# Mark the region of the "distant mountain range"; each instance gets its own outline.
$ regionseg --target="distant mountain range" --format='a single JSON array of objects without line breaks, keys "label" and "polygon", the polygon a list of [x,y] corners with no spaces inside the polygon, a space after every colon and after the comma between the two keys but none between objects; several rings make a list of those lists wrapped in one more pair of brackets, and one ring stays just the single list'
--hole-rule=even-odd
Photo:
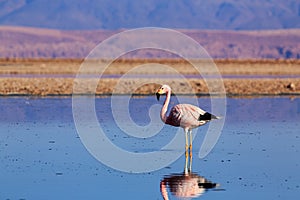
[{"label": "distant mountain range", "polygon": [[207,29],[230,30],[251,30],[300,28],[300,0],[208,0],[145,0],[143,1],[133,0],[32,0],[0,0],[0,25],[27,26],[45,28],[69,30],[104,29],[113,30],[125,28],[126,29],[139,27],[152,26],[180,29]]},{"label": "distant mountain range", "polygon": [[[119,30],[112,31],[108,30],[84,30],[78,31],[46,29],[22,27],[0,26],[0,58],[85,58],[91,50],[103,40],[121,31]],[[288,59],[286,58],[300,59],[300,29],[288,29],[290,30],[256,31],[235,31],[213,30],[179,30],[183,33],[191,37],[204,47],[213,58],[222,58],[259,59],[263,58],[280,59]],[[129,54],[128,57],[141,58],[152,58],[169,57],[174,55],[159,51],[144,50],[146,51],[136,51]]]}]

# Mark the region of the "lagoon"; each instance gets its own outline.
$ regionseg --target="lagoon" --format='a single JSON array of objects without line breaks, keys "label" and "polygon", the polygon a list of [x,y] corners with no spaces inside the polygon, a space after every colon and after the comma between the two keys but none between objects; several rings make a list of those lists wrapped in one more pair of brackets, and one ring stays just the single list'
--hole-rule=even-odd
[{"label": "lagoon", "polygon": [[[0,97],[0,199],[163,199],[159,188],[163,179],[183,173],[185,161],[184,155],[169,165],[158,170],[145,173],[131,173],[119,171],[107,166],[92,156],[82,142],[73,120],[71,97]],[[195,199],[294,199],[300,196],[300,161],[299,157],[300,145],[300,98],[280,96],[280,97],[227,98],[227,111],[224,128],[216,145],[210,153],[203,159],[198,158],[198,154],[207,126],[200,127],[194,140],[192,173],[205,178],[214,183],[218,183],[220,187],[209,189]],[[136,138],[127,134],[114,122],[114,118],[111,113],[109,97],[96,97],[95,105],[99,122],[106,135],[114,144],[127,151],[136,153],[157,151],[172,139],[177,130],[175,127],[163,126],[160,132],[154,136],[147,138]],[[130,101],[130,112],[132,120],[138,125],[143,126],[147,125],[150,119],[148,113],[149,106],[158,103],[153,96],[133,97]],[[206,97],[196,98],[201,106],[209,111],[210,99]],[[168,195],[170,199],[176,199],[168,187]],[[179,146],[169,151],[179,151],[185,146]],[[104,153],[109,155],[109,149]],[[190,97],[183,97],[188,101]],[[184,142],[184,133],[181,138]]]}]

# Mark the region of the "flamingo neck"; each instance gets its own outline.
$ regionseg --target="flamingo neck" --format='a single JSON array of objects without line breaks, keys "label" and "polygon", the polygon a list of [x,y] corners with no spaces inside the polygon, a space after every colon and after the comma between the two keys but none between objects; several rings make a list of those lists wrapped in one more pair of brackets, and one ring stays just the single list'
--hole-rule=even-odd
[{"label": "flamingo neck", "polygon": [[166,114],[168,109],[168,107],[170,100],[171,95],[171,91],[167,91],[166,94],[166,98],[164,102],[163,107],[162,107],[160,115],[163,122],[165,123],[167,118]]}]

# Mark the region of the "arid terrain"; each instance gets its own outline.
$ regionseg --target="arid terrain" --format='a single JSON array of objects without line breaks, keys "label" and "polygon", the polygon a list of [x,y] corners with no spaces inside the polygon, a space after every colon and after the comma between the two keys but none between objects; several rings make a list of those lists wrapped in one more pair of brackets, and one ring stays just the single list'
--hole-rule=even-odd
[{"label": "arid terrain", "polygon": [[[81,65],[89,52],[104,40],[124,30],[57,30],[53,29],[6,26],[0,26],[0,94],[5,95],[69,95],[73,94],[74,79]],[[214,30],[178,30],[196,41],[203,46],[214,60],[219,72],[223,77],[224,86],[228,95],[243,95],[300,94],[300,60],[300,29],[288,29],[286,30],[236,31]],[[153,94],[158,84],[166,83],[171,85],[175,94],[186,94],[195,93],[199,95],[206,95],[216,92],[211,87],[208,91],[207,85],[210,81],[214,81],[213,77],[206,81],[199,76],[207,74],[214,76],[210,67],[203,67],[200,74],[193,66],[174,54],[153,49],[142,49],[125,54],[105,69],[103,61],[92,61],[92,65],[84,73],[89,75],[89,82],[98,77],[91,77],[103,70],[104,75],[99,82],[96,90],[87,85],[83,87],[81,93],[111,94],[116,93]],[[131,72],[135,75],[123,80],[122,76]],[[186,79],[171,77],[175,74],[186,76]],[[207,61],[196,61],[202,66],[207,66]],[[156,63],[169,68],[157,66],[153,68]],[[189,83],[192,87],[193,91],[188,90]],[[118,84],[122,78],[122,84]]]},{"label": "arid terrain", "polygon": [[[90,68],[84,72],[87,77],[84,79],[85,83],[97,81],[97,85],[96,92],[89,84],[85,84],[80,91],[81,94],[95,94],[99,95],[122,94],[137,94],[150,95],[154,94],[159,84],[168,84],[172,87],[175,94],[218,95],[218,88],[208,89],[207,84],[216,81],[213,75],[219,75],[212,72],[206,66],[207,71],[203,70],[201,74],[189,63],[183,60],[165,59],[137,59],[133,60],[118,60],[109,65],[104,69],[103,61],[91,61],[95,67]],[[231,96],[240,95],[300,95],[300,60],[217,60],[213,63],[218,67],[219,73],[223,76],[222,80],[225,88],[226,94]],[[0,95],[73,95],[73,85],[78,83],[75,78],[84,60],[37,60],[23,59],[8,60],[2,59],[0,62]],[[204,74],[212,77],[206,80],[200,76]],[[196,61],[202,65],[207,64],[207,61]],[[103,73],[101,79],[97,75],[103,69]],[[172,77],[176,75],[182,75],[187,78]],[[124,78],[128,73],[132,76]]]},{"label": "arid terrain", "polygon": [[[82,59],[86,57],[92,50],[104,40],[124,30],[116,30],[112,31],[108,30],[62,30],[22,27],[0,26],[0,58],[33,58],[37,59],[44,58],[52,59],[53,58],[62,58],[67,59],[71,58]],[[217,59],[231,58],[234,59],[300,59],[300,29],[287,29],[281,30],[241,31],[209,30],[177,30],[198,42],[209,54],[212,58]],[[143,50],[131,52],[125,56],[128,58],[174,58],[173,54],[160,51]]]}]

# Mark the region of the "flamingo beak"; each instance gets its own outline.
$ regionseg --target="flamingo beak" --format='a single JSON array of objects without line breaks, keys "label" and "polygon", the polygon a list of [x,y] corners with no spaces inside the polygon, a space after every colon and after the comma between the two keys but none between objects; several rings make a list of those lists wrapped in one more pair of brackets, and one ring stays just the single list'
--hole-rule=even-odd
[{"label": "flamingo beak", "polygon": [[160,97],[160,95],[164,93],[162,89],[160,88],[156,93],[157,100],[159,101]]},{"label": "flamingo beak", "polygon": [[156,95],[158,102],[160,98],[160,95],[157,91]]}]

